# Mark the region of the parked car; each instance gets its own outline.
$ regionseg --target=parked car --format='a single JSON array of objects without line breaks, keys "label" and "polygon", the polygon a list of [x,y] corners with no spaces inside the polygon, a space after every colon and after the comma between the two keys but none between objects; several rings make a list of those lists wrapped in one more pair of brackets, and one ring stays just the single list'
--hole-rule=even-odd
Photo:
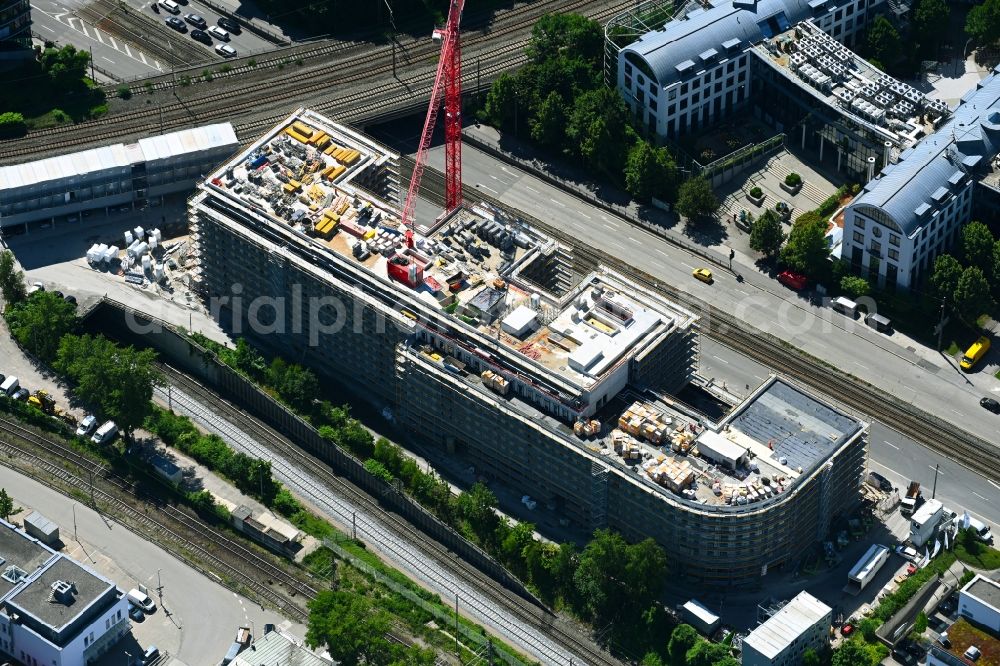
[{"label": "parked car", "polygon": [[15,376],[6,376],[0,383],[0,394],[11,396],[20,388],[19,379]]},{"label": "parked car", "polygon": [[854,630],[854,626],[850,623],[846,623],[841,626],[841,635],[846,637],[852,634]]},{"label": "parked car", "polygon": [[996,413],[1000,413],[1000,402],[993,398],[987,397],[983,397],[980,401],[980,405],[986,409],[992,412]]},{"label": "parked car", "polygon": [[220,44],[215,47],[215,51],[219,54],[223,56],[228,58],[237,56],[237,51],[231,46],[227,44]]},{"label": "parked car", "polygon": [[190,35],[194,40],[198,41],[207,45],[211,45],[212,41],[208,34],[202,30],[196,29],[191,31]]},{"label": "parked car", "polygon": [[184,20],[188,23],[196,27],[204,30],[207,26],[207,21],[201,16],[193,13],[189,13],[184,15]]},{"label": "parked car", "polygon": [[77,298],[73,295],[72,294],[64,296],[64,301],[73,305],[77,305]]},{"label": "parked car", "polygon": [[219,26],[233,34],[240,34],[242,30],[241,25],[237,21],[224,17],[220,17],[217,22]]},{"label": "parked car", "polygon": [[228,32],[222,28],[218,26],[211,26],[207,28],[207,32],[213,37],[218,40],[226,42],[230,41],[230,36]]},{"label": "parked car", "polygon": [[169,17],[165,19],[165,24],[169,27],[174,29],[182,33],[187,32],[187,26],[183,20],[174,16],[175,17]]},{"label": "parked car", "polygon": [[146,613],[152,613],[156,608],[156,606],[152,599],[146,594],[133,587],[128,593],[127,597],[130,603],[134,604],[140,608]]},{"label": "parked car", "polygon": [[808,279],[804,276],[798,273],[788,270],[780,272],[777,279],[780,283],[796,291],[800,291],[806,288],[808,284]]},{"label": "parked car", "polygon": [[85,437],[90,434],[97,424],[96,416],[88,413],[80,422],[76,430],[76,435],[79,436]]},{"label": "parked car", "polygon": [[15,392],[12,397],[16,400],[23,401],[27,401],[30,396],[30,393],[28,389],[22,387]]},{"label": "parked car", "polygon": [[150,645],[145,651],[143,655],[143,664],[148,664],[152,662],[155,658],[159,657],[159,649],[154,645]]},{"label": "parked car", "polygon": [[142,609],[130,601],[128,605],[128,614],[131,620],[135,622],[143,622],[145,618],[145,614],[143,613]]},{"label": "parked car", "polygon": [[175,15],[180,13],[180,8],[177,2],[173,0],[158,0],[159,6],[168,12]]}]

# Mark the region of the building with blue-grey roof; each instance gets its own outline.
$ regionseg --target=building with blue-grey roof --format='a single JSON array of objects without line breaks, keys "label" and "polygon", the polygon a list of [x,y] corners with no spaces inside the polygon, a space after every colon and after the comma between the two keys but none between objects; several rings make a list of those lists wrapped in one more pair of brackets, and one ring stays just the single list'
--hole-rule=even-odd
[{"label": "building with blue-grey roof", "polygon": [[852,44],[882,0],[726,0],[693,9],[642,36],[618,51],[617,85],[627,102],[653,133],[669,138],[704,127],[729,114],[749,100],[752,92],[750,47],[788,30],[795,24],[808,20],[842,43]]},{"label": "building with blue-grey roof", "polygon": [[953,245],[959,237],[961,227],[971,219],[974,201],[978,197],[996,192],[996,178],[992,164],[1000,149],[1000,72],[1000,67],[963,97],[950,120],[886,166],[847,207],[844,217],[844,233],[841,258],[850,262],[855,270],[888,287],[910,288],[932,271],[935,258]]}]

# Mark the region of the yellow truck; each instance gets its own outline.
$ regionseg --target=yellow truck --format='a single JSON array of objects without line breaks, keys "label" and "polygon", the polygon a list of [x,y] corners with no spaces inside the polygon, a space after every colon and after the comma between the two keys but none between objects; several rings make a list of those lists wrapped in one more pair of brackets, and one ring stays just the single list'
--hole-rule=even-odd
[{"label": "yellow truck", "polygon": [[961,360],[960,365],[961,369],[965,371],[971,371],[976,364],[984,357],[989,350],[991,343],[988,337],[983,336],[970,346]]}]

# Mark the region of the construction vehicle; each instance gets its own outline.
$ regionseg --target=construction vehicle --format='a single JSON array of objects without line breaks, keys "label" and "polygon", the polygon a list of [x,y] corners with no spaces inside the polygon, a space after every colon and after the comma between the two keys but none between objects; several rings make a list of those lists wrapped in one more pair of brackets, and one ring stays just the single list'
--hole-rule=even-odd
[{"label": "construction vehicle", "polygon": [[923,500],[919,481],[911,481],[908,487],[905,495],[901,500],[900,513],[905,516],[911,516]]},{"label": "construction vehicle", "polygon": [[44,390],[37,390],[27,400],[28,404],[32,405],[44,413],[49,415],[58,416],[62,414],[62,410],[57,407],[54,399]]}]

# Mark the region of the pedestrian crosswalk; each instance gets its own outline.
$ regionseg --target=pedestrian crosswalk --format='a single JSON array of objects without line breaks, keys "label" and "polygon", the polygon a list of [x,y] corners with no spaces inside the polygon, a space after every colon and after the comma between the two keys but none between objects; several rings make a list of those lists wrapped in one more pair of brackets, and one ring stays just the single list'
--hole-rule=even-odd
[{"label": "pedestrian crosswalk", "polygon": [[[102,31],[96,27],[88,24],[78,17],[67,11],[47,12],[36,7],[32,7],[34,11],[43,13],[81,35],[92,41],[110,48],[126,57],[143,64],[157,71],[164,71],[160,62],[151,56],[147,55],[135,45],[115,37]],[[115,60],[105,55],[97,57],[98,62],[104,60],[113,64],[117,64]]]}]

